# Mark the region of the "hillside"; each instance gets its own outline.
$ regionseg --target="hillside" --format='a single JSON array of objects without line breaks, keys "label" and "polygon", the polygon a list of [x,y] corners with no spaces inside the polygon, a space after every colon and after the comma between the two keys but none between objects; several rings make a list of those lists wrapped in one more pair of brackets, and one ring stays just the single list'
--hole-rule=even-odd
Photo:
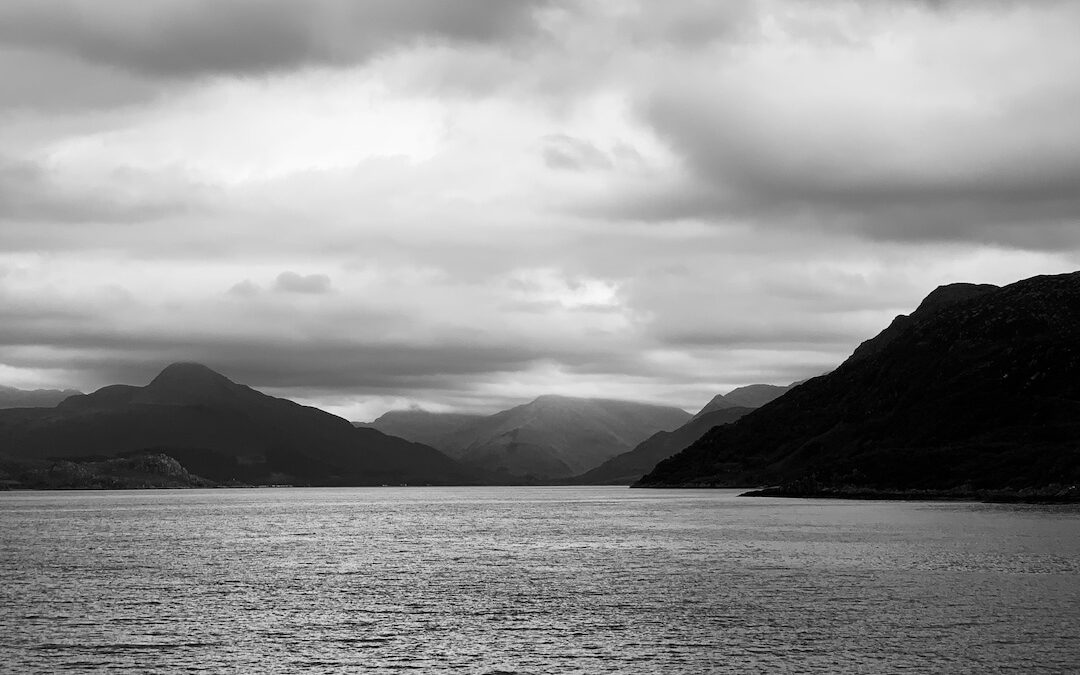
[{"label": "hillside", "polygon": [[757,408],[779,397],[791,389],[795,385],[782,386],[766,384],[752,384],[734,389],[726,394],[718,394],[712,399],[696,414],[695,418],[704,416],[715,411],[733,408]]},{"label": "hillside", "polygon": [[354,426],[374,428],[388,435],[395,436],[434,447],[439,448],[449,436],[460,431],[470,425],[478,423],[487,416],[457,413],[438,413],[421,410],[397,410],[388,412],[369,423],[354,422]]},{"label": "hillside", "polygon": [[386,435],[374,429],[358,429],[342,418],[240,385],[200,364],[178,363],[167,367],[147,386],[111,385],[87,395],[71,396],[54,408],[25,408],[0,411],[0,455],[25,460],[56,458],[87,461],[140,453],[161,453],[178,461],[190,473],[215,481],[325,485],[367,485],[389,483],[474,483],[477,474],[429,447]]},{"label": "hillside", "polygon": [[614,400],[577,398],[547,395],[528,403],[487,417],[447,437],[438,448],[465,463],[489,471],[532,480],[544,480],[568,478],[593,468],[614,456],[626,452],[657,431],[677,429],[691,417],[686,411],[677,408]]},{"label": "hillside", "polygon": [[753,408],[737,407],[727,407],[709,412],[700,413],[680,428],[672,431],[661,431],[654,434],[630,451],[613,457],[594,469],[574,478],[574,484],[631,484],[653,469],[657,463],[683,450],[715,426],[731,423],[752,412]]},{"label": "hillside", "polygon": [[661,463],[637,484],[644,486],[730,486],[781,485],[787,494],[816,494],[841,491],[928,491],[953,494],[975,494],[987,490],[1043,490],[1080,483],[1080,300],[1080,273],[1032,278],[1003,287],[957,284],[938,288],[909,316],[899,316],[878,336],[862,344],[837,370],[802,384],[733,424],[715,428],[685,451]]},{"label": "hillside", "polygon": [[760,407],[776,399],[791,389],[795,385],[782,386],[767,384],[754,384],[737,388],[724,395],[726,400],[733,405],[748,408],[755,408]]}]

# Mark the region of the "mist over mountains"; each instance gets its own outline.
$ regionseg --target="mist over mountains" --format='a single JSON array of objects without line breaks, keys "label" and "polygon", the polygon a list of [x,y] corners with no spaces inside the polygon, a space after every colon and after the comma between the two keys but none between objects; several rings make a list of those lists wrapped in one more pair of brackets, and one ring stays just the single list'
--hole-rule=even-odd
[{"label": "mist over mountains", "polygon": [[27,407],[52,407],[69,397],[83,393],[73,389],[58,390],[54,389],[46,389],[26,390],[0,385],[0,409]]},{"label": "mist over mountains", "polygon": [[407,438],[425,438],[435,447],[468,465],[519,479],[534,480],[564,479],[584,472],[615,456],[633,449],[636,445],[658,431],[678,428],[690,418],[690,414],[679,408],[624,401],[544,395],[528,403],[484,417],[452,416],[414,411],[387,414],[373,422],[372,426],[388,433],[392,430]]}]

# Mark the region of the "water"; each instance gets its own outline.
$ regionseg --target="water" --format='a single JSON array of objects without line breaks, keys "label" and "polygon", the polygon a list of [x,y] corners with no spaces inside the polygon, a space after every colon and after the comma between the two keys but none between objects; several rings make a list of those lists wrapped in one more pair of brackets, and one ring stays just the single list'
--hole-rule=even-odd
[{"label": "water", "polygon": [[1080,672],[1080,511],[1076,507],[749,499],[728,491],[664,491],[591,488],[412,488],[0,493],[0,670],[7,672],[121,671],[154,672],[388,672],[454,673],[952,672]]}]

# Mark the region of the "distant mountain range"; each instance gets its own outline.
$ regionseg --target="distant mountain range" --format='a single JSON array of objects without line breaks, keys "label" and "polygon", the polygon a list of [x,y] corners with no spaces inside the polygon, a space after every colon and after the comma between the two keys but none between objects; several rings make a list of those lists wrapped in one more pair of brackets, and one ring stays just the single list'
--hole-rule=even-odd
[{"label": "distant mountain range", "polygon": [[657,463],[680,452],[714,427],[736,421],[756,408],[781,396],[794,385],[786,386],[755,384],[737,388],[727,394],[715,396],[687,423],[675,430],[657,432],[630,451],[612,458],[594,469],[574,478],[573,482],[580,484],[631,484],[653,469]]},{"label": "distant mountain range", "polygon": [[752,412],[753,408],[741,407],[725,407],[696,415],[687,423],[675,430],[658,432],[639,444],[632,450],[609,459],[601,465],[574,478],[573,482],[577,484],[631,484],[653,469],[657,463],[679,452],[689,446],[715,426],[731,423]]},{"label": "distant mountain range", "polygon": [[966,284],[943,286],[931,293],[910,316],[899,316],[882,333],[864,343],[835,371],[808,381],[732,424],[716,427],[684,451],[660,464],[637,484],[644,486],[779,486],[773,493],[795,495],[827,494],[861,496],[902,493],[936,496],[976,496],[991,491],[1019,494],[1075,495],[1080,481],[1080,272],[1065,275],[1036,277],[1003,287]]},{"label": "distant mountain range", "polygon": [[568,478],[586,471],[615,456],[631,449],[638,443],[659,430],[676,429],[690,418],[690,414],[679,408],[624,401],[545,395],[525,404],[489,416],[479,417],[406,411],[384,415],[372,423],[373,427],[388,432],[392,430],[405,438],[425,438],[435,447],[466,464],[516,480],[543,481]]},{"label": "distant mountain range", "polygon": [[485,415],[454,413],[434,413],[419,409],[389,411],[370,423],[353,422],[354,426],[374,428],[386,434],[399,437],[438,448],[453,434],[478,423],[485,419]]},{"label": "distant mountain range", "polygon": [[418,410],[391,411],[370,423],[356,425],[370,426],[386,433],[433,446],[467,463],[513,480],[554,481],[593,484],[630,484],[652,469],[657,462],[682,450],[715,425],[727,423],[787,391],[790,387],[752,384],[715,397],[693,418],[681,409],[622,401],[544,395],[529,403],[489,416],[435,413]]},{"label": "distant mountain range", "polygon": [[861,344],[837,370],[793,386],[751,385],[714,398],[694,416],[679,408],[624,401],[545,396],[493,415],[436,414],[418,410],[390,412],[371,423],[355,425],[326,412],[262,394],[197,363],[170,364],[146,386],[112,385],[93,392],[0,390],[0,418],[0,487],[108,487],[258,484],[339,485],[529,483],[619,484],[637,480],[640,486],[769,486],[768,494],[854,496],[1030,497],[1080,500],[1080,271],[1076,274],[1037,277],[1006,286],[952,284],[933,291],[910,316],[899,315],[883,332]]},{"label": "distant mountain range", "polygon": [[[410,483],[458,484],[480,482],[481,475],[430,447],[383,434],[375,429],[356,428],[345,420],[325,412],[260,393],[197,363],[171,364],[146,386],[110,385],[91,394],[70,396],[54,408],[24,408],[0,410],[0,454],[10,460],[30,462],[61,458],[81,461],[146,454],[165,455],[178,461],[189,473],[215,482],[280,483],[311,485],[368,485]],[[7,480],[16,482],[9,464]]]},{"label": "distant mountain range", "polygon": [[53,407],[71,395],[81,395],[82,392],[74,390],[60,390],[48,389],[26,390],[0,385],[0,409],[27,407]]}]

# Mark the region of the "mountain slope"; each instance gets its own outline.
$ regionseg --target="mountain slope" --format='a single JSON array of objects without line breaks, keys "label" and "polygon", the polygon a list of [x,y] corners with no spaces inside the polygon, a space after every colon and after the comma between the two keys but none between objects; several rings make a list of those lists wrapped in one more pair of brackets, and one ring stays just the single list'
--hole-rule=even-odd
[{"label": "mountain slope", "polygon": [[753,384],[737,388],[726,394],[718,394],[712,399],[696,414],[695,418],[704,416],[715,411],[733,408],[757,408],[779,397],[791,389],[795,385],[782,386],[766,384]]},{"label": "mountain slope", "polygon": [[639,444],[631,451],[615,456],[597,467],[575,478],[573,482],[577,484],[630,484],[652,470],[656,464],[686,448],[715,426],[731,423],[751,412],[753,408],[739,407],[727,407],[709,412],[700,413],[684,425],[673,431],[660,431]]},{"label": "mountain slope", "polygon": [[741,406],[727,399],[726,395],[721,394],[717,394],[694,416],[695,418],[702,417],[711,413],[722,410]]},{"label": "mountain slope", "polygon": [[26,407],[53,407],[70,396],[82,394],[75,390],[52,390],[48,389],[24,390],[0,385],[0,409]]},{"label": "mountain slope", "polygon": [[725,399],[730,403],[736,406],[751,408],[760,407],[776,399],[791,389],[793,385],[783,386],[764,384],[754,384],[737,388],[725,395]]},{"label": "mountain slope", "polygon": [[627,451],[657,431],[676,429],[690,418],[690,414],[678,408],[612,400],[576,398],[549,395],[540,397],[529,403],[495,414],[465,428],[447,438],[440,449],[468,464],[512,476],[536,479],[566,478],[586,471],[616,455]]},{"label": "mountain slope", "polygon": [[16,409],[0,411],[0,454],[26,459],[107,457],[135,453],[160,452],[176,459],[190,472],[217,481],[292,483],[328,485],[356,485],[410,482],[454,483],[475,481],[475,474],[432,448],[382,434],[375,429],[357,429],[343,419],[320,410],[269,396],[234,382],[202,365],[181,363],[168,366],[147,386],[112,385],[87,395],[72,396],[53,409]]},{"label": "mountain slope", "polygon": [[973,491],[995,489],[1022,489],[1080,482],[1080,296],[1080,273],[1032,278],[1002,288],[961,284],[942,287],[931,293],[911,316],[899,316],[882,333],[861,345],[839,368],[827,375],[811,379],[733,424],[715,428],[685,451],[661,463],[638,483],[645,486],[699,485],[734,486],[781,484],[807,493],[842,487],[881,490]]},{"label": "mountain slope", "polygon": [[370,423],[354,423],[355,426],[373,428],[387,434],[434,447],[439,448],[448,437],[470,425],[478,423],[486,417],[482,415],[451,413],[437,413],[421,410],[399,410],[387,412]]}]

